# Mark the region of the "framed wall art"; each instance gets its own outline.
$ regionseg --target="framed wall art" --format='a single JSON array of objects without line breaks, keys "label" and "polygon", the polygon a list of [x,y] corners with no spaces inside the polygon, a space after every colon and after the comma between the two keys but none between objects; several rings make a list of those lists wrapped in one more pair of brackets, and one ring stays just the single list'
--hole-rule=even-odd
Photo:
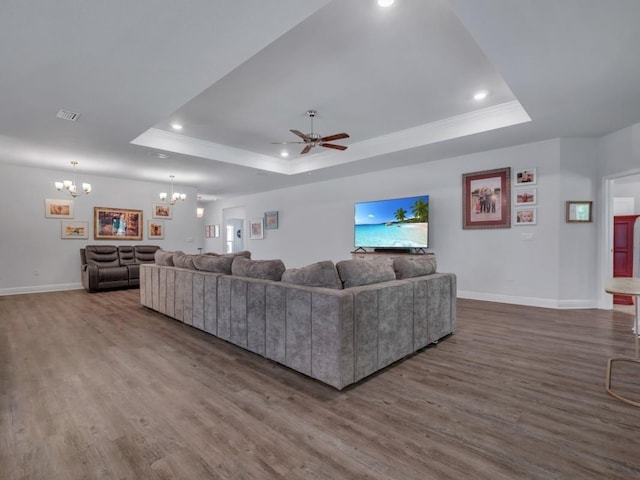
[{"label": "framed wall art", "polygon": [[94,240],[142,240],[143,236],[143,214],[142,210],[125,209],[105,207],[94,207]]},{"label": "framed wall art", "polygon": [[271,211],[269,212],[265,212],[265,229],[278,229],[278,211]]},{"label": "framed wall art", "polygon": [[535,205],[537,202],[537,188],[520,188],[515,190],[514,194],[515,196],[515,206],[526,206]]},{"label": "framed wall art", "polygon": [[164,239],[164,221],[160,220],[148,220],[148,230],[147,235],[148,239]]},{"label": "framed wall art", "polygon": [[89,239],[89,221],[77,221],[61,220],[61,239]]},{"label": "framed wall art", "polygon": [[528,208],[515,208],[515,224],[519,226],[528,225],[537,225],[537,208],[533,207]]},{"label": "framed wall art", "polygon": [[172,219],[171,205],[169,204],[158,203],[154,203],[153,206],[152,218],[157,219]]},{"label": "framed wall art", "polygon": [[511,228],[511,202],[510,198],[511,186],[511,167],[502,168],[463,174],[462,179],[463,192],[462,196],[463,214],[463,229]]},{"label": "framed wall art", "polygon": [[70,219],[74,218],[74,200],[58,199],[45,199],[45,217],[48,218]]},{"label": "framed wall art", "polygon": [[263,239],[263,218],[254,218],[250,220],[250,239]]},{"label": "framed wall art", "polygon": [[526,168],[524,169],[516,169],[514,172],[514,180],[515,186],[520,186],[533,185],[537,184],[537,168]]},{"label": "framed wall art", "polygon": [[588,223],[592,222],[592,201],[566,201],[566,223]]}]

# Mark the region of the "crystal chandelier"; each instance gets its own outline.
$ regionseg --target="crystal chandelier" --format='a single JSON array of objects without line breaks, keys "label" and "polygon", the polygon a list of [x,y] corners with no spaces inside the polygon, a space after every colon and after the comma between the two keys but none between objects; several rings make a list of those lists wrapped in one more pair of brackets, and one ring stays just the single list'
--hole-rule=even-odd
[{"label": "crystal chandelier", "polygon": [[[179,200],[184,201],[186,198],[186,194],[182,193],[174,192],[173,181],[175,177],[174,175],[170,175],[171,183],[171,189],[170,204],[175,204]],[[160,200],[164,202],[167,200],[168,196],[166,192],[159,193]]]},{"label": "crystal chandelier", "polygon": [[89,194],[92,189],[91,184],[87,183],[82,183],[82,192],[79,192],[76,185],[76,167],[78,163],[77,161],[73,161],[69,162],[73,165],[73,180],[55,181],[55,188],[59,191],[67,189],[72,196],[76,197],[82,194]]}]

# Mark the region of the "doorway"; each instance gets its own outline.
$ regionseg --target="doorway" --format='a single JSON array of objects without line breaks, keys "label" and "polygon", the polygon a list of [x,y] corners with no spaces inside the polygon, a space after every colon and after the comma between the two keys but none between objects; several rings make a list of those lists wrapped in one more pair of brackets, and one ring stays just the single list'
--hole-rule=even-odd
[{"label": "doorway", "polygon": [[226,229],[226,253],[233,253],[241,251],[244,249],[244,230],[243,232],[244,219],[231,218],[227,220]]}]

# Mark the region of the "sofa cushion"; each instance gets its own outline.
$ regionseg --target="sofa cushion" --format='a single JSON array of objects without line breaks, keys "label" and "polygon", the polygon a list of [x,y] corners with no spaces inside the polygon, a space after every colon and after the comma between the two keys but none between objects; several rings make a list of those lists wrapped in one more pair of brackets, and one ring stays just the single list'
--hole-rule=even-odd
[{"label": "sofa cushion", "polygon": [[113,267],[120,266],[120,262],[116,246],[100,245],[87,245],[85,248],[85,259],[87,264],[92,265],[96,265],[104,267]]},{"label": "sofa cushion", "polygon": [[242,256],[236,256],[233,258],[232,269],[232,275],[262,279],[267,280],[280,281],[283,273],[286,269],[284,264],[280,259],[268,260],[252,260]]},{"label": "sofa cushion", "polygon": [[237,252],[233,253],[221,254],[213,252],[206,252],[201,255],[214,256],[218,256],[231,257],[240,256],[251,259],[251,252],[249,251],[244,250]]},{"label": "sofa cushion", "polygon": [[148,263],[154,263],[155,259],[155,253],[159,248],[158,246],[146,245],[135,245],[134,250],[135,260],[137,264]]},{"label": "sofa cushion", "polygon": [[336,267],[344,288],[347,288],[378,283],[397,279],[392,264],[392,259],[386,259],[366,260],[359,259],[339,261],[336,265]]},{"label": "sofa cushion", "polygon": [[134,248],[133,246],[118,246],[117,248],[120,261],[120,265],[127,265],[135,263]]},{"label": "sofa cushion", "polygon": [[174,266],[173,258],[174,252],[167,251],[162,249],[158,249],[154,254],[155,263],[158,265],[169,266]]},{"label": "sofa cushion", "polygon": [[423,257],[395,257],[393,260],[393,266],[397,279],[401,279],[410,278],[432,274],[436,272],[437,264],[435,255],[426,255]]},{"label": "sofa cushion", "polygon": [[291,269],[287,269],[282,275],[281,281],[294,284],[300,285],[338,289],[342,289],[342,283],[335,266],[332,261],[328,260],[315,263],[301,268]]},{"label": "sofa cushion", "polygon": [[193,269],[195,270],[194,260],[193,262],[194,255],[187,254],[181,251],[173,253],[173,262],[174,266],[181,268]]},{"label": "sofa cushion", "polygon": [[197,270],[219,273],[230,275],[232,272],[232,265],[234,257],[230,255],[205,255],[198,255],[193,257],[193,261],[194,265]]}]

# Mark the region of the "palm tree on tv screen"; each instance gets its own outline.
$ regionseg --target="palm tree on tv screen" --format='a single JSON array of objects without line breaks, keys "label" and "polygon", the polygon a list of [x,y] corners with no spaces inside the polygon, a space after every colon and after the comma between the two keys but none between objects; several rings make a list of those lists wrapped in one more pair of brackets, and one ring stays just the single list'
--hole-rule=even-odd
[{"label": "palm tree on tv screen", "polygon": [[407,211],[406,210],[402,208],[398,208],[394,214],[396,219],[400,222],[404,221],[406,218]]},{"label": "palm tree on tv screen", "polygon": [[429,208],[428,203],[424,201],[424,199],[420,198],[416,200],[411,209],[415,219],[415,221],[420,222],[424,222],[422,223],[428,222],[428,216]]}]

